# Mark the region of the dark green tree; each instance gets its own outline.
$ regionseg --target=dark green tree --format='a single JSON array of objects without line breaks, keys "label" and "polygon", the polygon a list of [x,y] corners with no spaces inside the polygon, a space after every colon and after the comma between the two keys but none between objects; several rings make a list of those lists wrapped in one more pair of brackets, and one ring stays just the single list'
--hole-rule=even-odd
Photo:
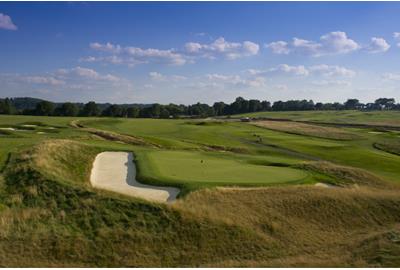
[{"label": "dark green tree", "polygon": [[137,118],[139,115],[139,110],[140,112],[139,108],[135,107],[129,107],[131,108],[127,108],[127,117],[130,118]]},{"label": "dark green tree", "polygon": [[83,116],[96,116],[100,115],[100,110],[98,106],[94,101],[89,101],[91,102],[86,103],[83,108],[81,114]]},{"label": "dark green tree", "polygon": [[59,108],[56,108],[57,113],[55,114],[62,116],[74,116],[78,115],[79,109],[77,105],[73,103],[69,102],[65,102],[67,103],[63,103]]},{"label": "dark green tree", "polygon": [[4,98],[6,99],[0,100],[0,114],[12,114],[16,113],[16,110],[12,102],[9,98]]},{"label": "dark green tree", "polygon": [[49,116],[53,115],[55,107],[53,103],[48,101],[40,101],[36,106],[35,111],[35,115],[45,116]]}]

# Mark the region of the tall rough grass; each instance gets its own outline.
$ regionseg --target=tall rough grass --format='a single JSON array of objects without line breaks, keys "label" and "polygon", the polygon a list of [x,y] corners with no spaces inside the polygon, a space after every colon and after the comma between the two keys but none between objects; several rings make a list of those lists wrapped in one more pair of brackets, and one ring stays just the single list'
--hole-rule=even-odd
[{"label": "tall rough grass", "polygon": [[[299,187],[244,189],[215,188],[192,192],[172,206],[154,204],[105,192],[95,191],[83,183],[87,169],[98,149],[93,149],[85,145],[63,140],[46,142],[31,150],[12,157],[5,171],[0,191],[0,266],[144,266],[148,267],[167,266],[400,266],[397,254],[399,246],[400,201],[399,190],[383,187],[373,188],[362,186],[357,189],[324,189],[313,187]],[[77,159],[86,165],[76,170],[69,170]]]},{"label": "tall rough grass", "polygon": [[291,134],[303,135],[321,138],[336,140],[353,140],[361,137],[356,134],[352,133],[339,128],[308,124],[296,122],[286,121],[270,121],[265,120],[261,121],[254,122],[254,125],[272,130],[285,132]]}]

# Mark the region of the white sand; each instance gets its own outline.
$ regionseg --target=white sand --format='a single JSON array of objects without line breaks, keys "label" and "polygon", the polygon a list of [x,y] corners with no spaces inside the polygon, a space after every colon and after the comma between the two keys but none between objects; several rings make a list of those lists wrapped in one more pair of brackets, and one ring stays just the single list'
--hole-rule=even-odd
[{"label": "white sand", "polygon": [[27,127],[37,127],[37,125],[25,124],[20,126]]},{"label": "white sand", "polygon": [[6,130],[15,131],[15,128],[7,127],[5,128],[0,128],[0,130]]},{"label": "white sand", "polygon": [[335,186],[330,184],[322,183],[316,183],[315,185],[316,187],[331,188],[335,188]]},{"label": "white sand", "polygon": [[91,174],[90,181],[93,187],[120,193],[126,195],[137,197],[158,202],[171,202],[175,200],[179,192],[179,189],[171,187],[161,187],[142,184],[136,181],[136,167],[133,161],[133,154],[126,152],[103,152],[98,154],[94,162]]}]

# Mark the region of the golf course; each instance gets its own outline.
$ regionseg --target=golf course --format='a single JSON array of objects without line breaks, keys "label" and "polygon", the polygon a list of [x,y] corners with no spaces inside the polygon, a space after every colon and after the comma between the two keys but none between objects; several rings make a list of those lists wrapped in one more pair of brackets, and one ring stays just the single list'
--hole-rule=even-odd
[{"label": "golf course", "polygon": [[396,111],[379,111],[367,112],[347,110],[315,112],[267,112],[198,119],[157,119],[93,117],[64,117],[0,115],[0,251],[0,266],[73,267],[199,267],[263,267],[267,266],[338,267],[400,267],[400,113]]}]

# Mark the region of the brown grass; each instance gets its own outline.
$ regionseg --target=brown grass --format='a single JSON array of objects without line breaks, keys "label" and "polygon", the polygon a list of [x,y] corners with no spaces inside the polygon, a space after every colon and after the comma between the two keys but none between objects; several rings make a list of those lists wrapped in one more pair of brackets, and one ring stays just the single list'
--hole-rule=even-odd
[{"label": "brown grass", "polygon": [[375,148],[379,150],[387,152],[392,154],[399,155],[400,155],[400,139],[396,140],[394,140],[388,141],[389,140],[374,143],[373,146]]},{"label": "brown grass", "polygon": [[34,167],[41,173],[52,179],[58,179],[68,183],[81,184],[89,186],[88,178],[89,180],[90,171],[95,157],[99,150],[71,140],[63,140],[49,140],[37,145],[32,149],[30,158],[31,158]]},{"label": "brown grass", "polygon": [[356,134],[350,133],[338,128],[316,125],[287,121],[272,121],[265,120],[261,121],[251,122],[257,126],[273,130],[292,134],[301,135],[337,140],[351,140],[359,138]]},{"label": "brown grass", "polygon": [[[362,252],[365,239],[369,238],[371,234],[382,231],[389,231],[400,233],[398,229],[393,229],[400,220],[400,204],[399,191],[385,191],[366,188],[352,189],[345,188],[339,189],[320,189],[312,187],[291,187],[277,188],[267,188],[235,190],[224,189],[204,190],[192,193],[174,206],[181,211],[189,215],[204,219],[219,220],[228,224],[236,224],[257,232],[266,241],[274,245],[277,250],[283,249],[287,252],[284,256],[257,261],[253,260],[237,262],[233,260],[221,262],[215,266],[315,266],[360,266],[385,264],[393,262],[392,258],[383,258],[380,262],[372,259],[366,254]],[[389,241],[385,247],[386,252],[396,250],[396,244]]]},{"label": "brown grass", "polygon": [[324,161],[313,161],[309,162],[304,162],[298,166],[302,169],[310,170],[313,171],[331,176],[335,179],[335,183],[331,183],[341,186],[361,186],[379,188],[384,188],[399,187],[395,183],[389,182],[372,173],[360,168],[350,167],[341,165],[337,165],[330,162]]},{"label": "brown grass", "polygon": [[[213,188],[195,191],[170,206],[160,205],[95,192],[85,186],[85,172],[97,150],[80,143],[64,140],[45,142],[13,159],[7,169],[0,198],[0,266],[114,266],[150,267],[203,266],[238,267],[287,266],[319,267],[332,266],[400,266],[399,254],[400,250],[400,188],[378,184],[381,180],[368,173],[352,168],[317,162],[306,164],[310,169],[337,176],[344,181],[343,188],[325,189],[309,186],[298,186],[240,189]],[[80,157],[84,165],[75,171],[70,169]],[[357,183],[359,188],[346,188],[349,183]]]}]

